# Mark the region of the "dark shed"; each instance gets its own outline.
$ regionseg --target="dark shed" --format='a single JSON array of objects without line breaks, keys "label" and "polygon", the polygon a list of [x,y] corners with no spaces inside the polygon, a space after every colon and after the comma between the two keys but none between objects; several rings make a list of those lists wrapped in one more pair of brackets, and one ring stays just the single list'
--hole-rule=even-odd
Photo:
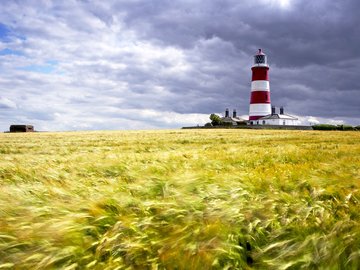
[{"label": "dark shed", "polygon": [[10,128],[10,132],[34,132],[34,127],[31,125],[11,125]]}]

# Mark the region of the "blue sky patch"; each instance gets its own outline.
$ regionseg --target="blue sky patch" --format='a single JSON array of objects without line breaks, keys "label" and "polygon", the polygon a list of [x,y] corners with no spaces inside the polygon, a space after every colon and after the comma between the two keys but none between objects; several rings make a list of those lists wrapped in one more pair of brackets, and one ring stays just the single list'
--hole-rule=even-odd
[{"label": "blue sky patch", "polygon": [[19,33],[15,33],[11,28],[4,24],[0,23],[0,41],[6,43],[10,42],[11,41],[15,38],[15,39],[19,39],[23,41],[25,41],[27,37]]},{"label": "blue sky patch", "polygon": [[58,61],[54,60],[48,60],[50,61],[46,61],[46,63],[42,65],[32,65],[26,66],[19,68],[21,70],[40,73],[47,74],[55,73],[54,72],[58,64]]},{"label": "blue sky patch", "polygon": [[10,48],[6,48],[2,50],[0,50],[0,56],[5,55],[15,55],[22,56],[24,55],[21,51],[9,49]]},{"label": "blue sky patch", "polygon": [[4,41],[5,42],[9,41],[9,37],[10,31],[9,27],[8,27],[5,25],[0,23],[0,41]]}]

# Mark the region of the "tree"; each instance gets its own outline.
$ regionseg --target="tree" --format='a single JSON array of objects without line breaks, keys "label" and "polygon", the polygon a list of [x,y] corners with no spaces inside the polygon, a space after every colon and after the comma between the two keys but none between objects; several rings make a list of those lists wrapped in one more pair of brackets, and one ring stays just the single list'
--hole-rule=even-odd
[{"label": "tree", "polygon": [[211,122],[212,125],[215,126],[221,125],[222,122],[220,116],[219,116],[215,114],[211,114],[209,118],[210,118]]}]

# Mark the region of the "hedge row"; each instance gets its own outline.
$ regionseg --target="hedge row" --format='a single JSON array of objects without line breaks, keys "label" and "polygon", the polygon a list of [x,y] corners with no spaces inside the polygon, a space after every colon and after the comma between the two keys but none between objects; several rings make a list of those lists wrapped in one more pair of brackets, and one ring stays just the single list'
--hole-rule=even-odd
[{"label": "hedge row", "polygon": [[338,130],[347,131],[356,130],[360,131],[360,126],[358,126],[354,127],[349,125],[337,125],[323,124],[320,124],[312,126],[314,130]]}]

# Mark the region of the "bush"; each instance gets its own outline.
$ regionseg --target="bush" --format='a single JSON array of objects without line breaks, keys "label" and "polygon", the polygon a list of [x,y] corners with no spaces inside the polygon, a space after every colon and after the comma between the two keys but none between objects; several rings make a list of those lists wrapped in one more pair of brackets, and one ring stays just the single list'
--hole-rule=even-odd
[{"label": "bush", "polygon": [[221,125],[224,126],[233,126],[233,123],[231,122],[221,122]]},{"label": "bush", "polygon": [[313,128],[313,130],[335,130],[348,131],[357,130],[358,128],[359,127],[354,127],[350,125],[337,125],[323,124],[320,124],[312,126]]},{"label": "bush", "polygon": [[245,121],[241,122],[238,122],[237,125],[240,126],[246,126],[247,124],[247,122]]},{"label": "bush", "polygon": [[328,124],[320,124],[312,126],[313,130],[336,130],[338,129],[337,126]]},{"label": "bush", "polygon": [[219,116],[215,114],[211,114],[210,117],[209,117],[212,122],[211,121],[212,126],[217,126],[222,124],[222,122],[220,116]]},{"label": "bush", "polygon": [[212,127],[212,124],[209,122],[204,125],[206,127]]},{"label": "bush", "polygon": [[351,130],[355,130],[354,127],[353,127],[349,125],[338,125],[337,128],[338,126],[338,130],[348,131]]}]

